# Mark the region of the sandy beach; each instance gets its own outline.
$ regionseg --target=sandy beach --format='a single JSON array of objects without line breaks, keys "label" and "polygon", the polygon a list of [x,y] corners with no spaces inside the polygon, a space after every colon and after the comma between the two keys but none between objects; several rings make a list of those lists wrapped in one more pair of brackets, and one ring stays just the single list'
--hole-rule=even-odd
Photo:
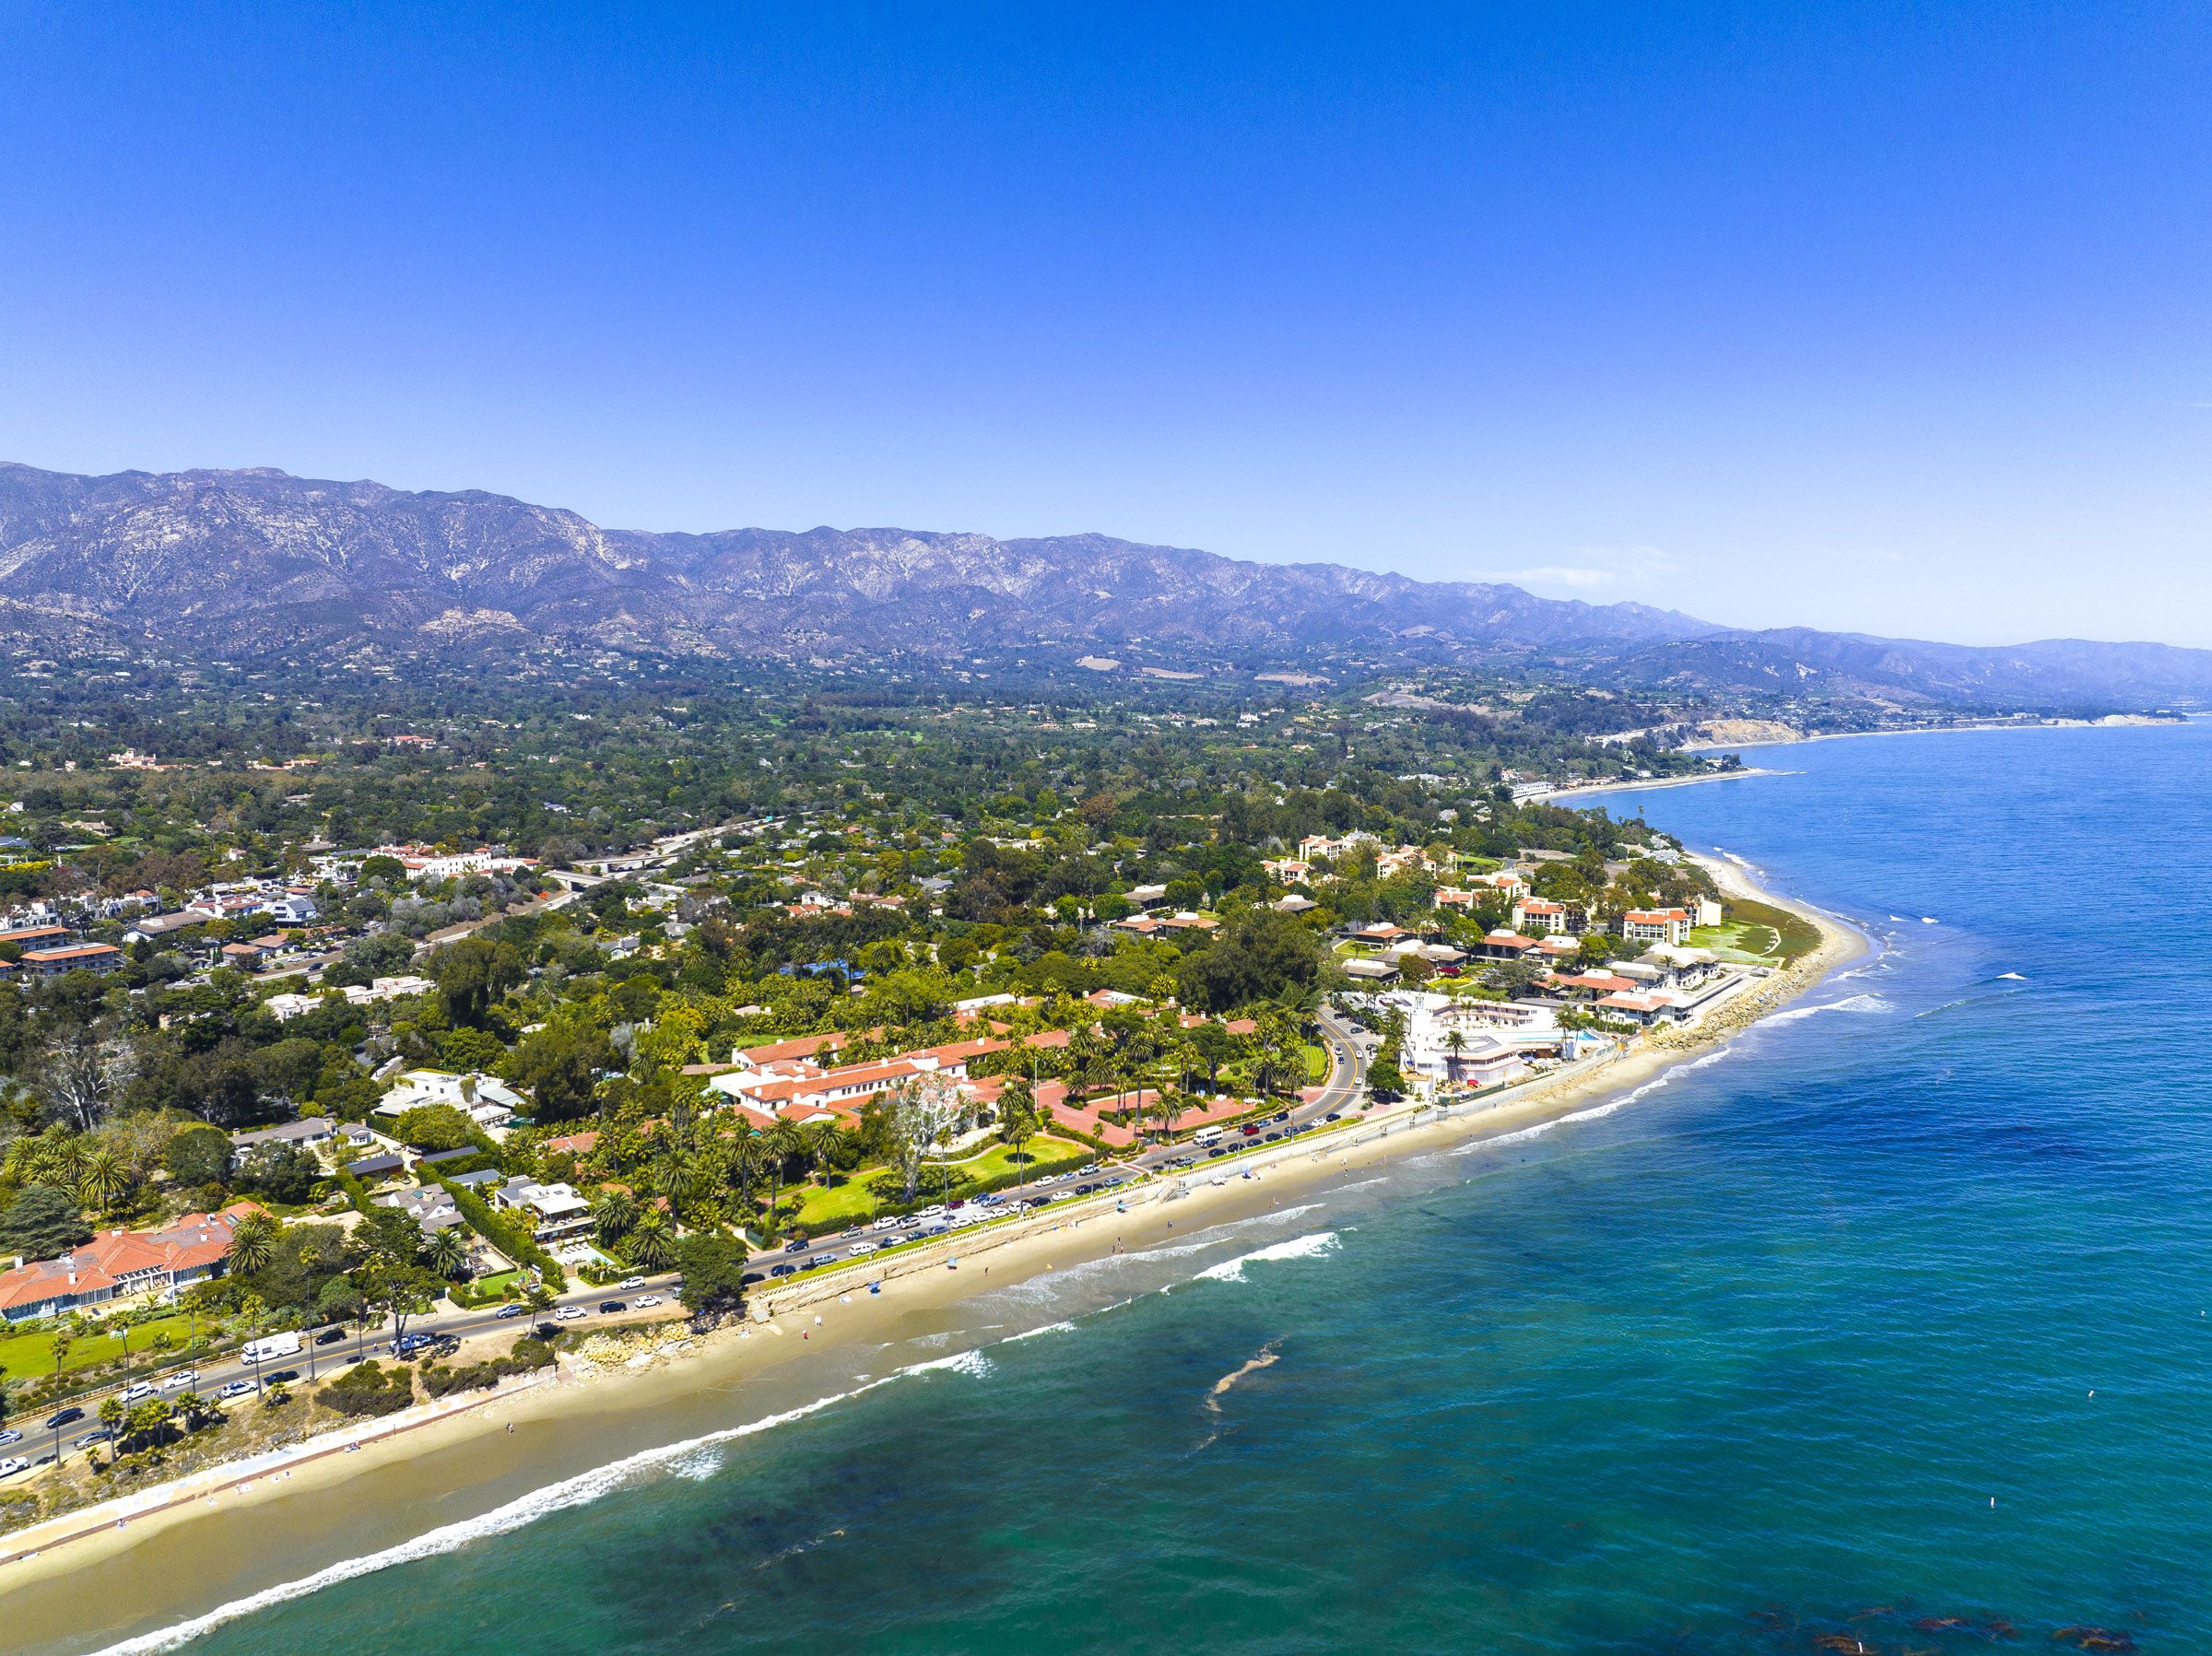
[{"label": "sandy beach", "polygon": [[[598,1363],[564,1358],[561,1377],[374,1424],[350,1446],[328,1434],[275,1456],[31,1526],[0,1543],[0,1590],[8,1603],[11,1645],[19,1649],[100,1648],[128,1627],[162,1627],[333,1567],[356,1574],[421,1550],[440,1550],[460,1533],[497,1533],[627,1478],[706,1437],[728,1438],[806,1413],[899,1373],[887,1350],[938,1337],[958,1356],[959,1311],[973,1296],[1119,1251],[1132,1254],[1266,1212],[1293,1196],[1312,1199],[1389,1159],[1528,1129],[1621,1096],[1774,1011],[1866,949],[1864,938],[1835,918],[1791,901],[1819,926],[1824,940],[1813,954],[1740,992],[1697,1027],[1645,1041],[1603,1065],[1538,1078],[1469,1106],[1381,1109],[1326,1136],[1274,1146],[1215,1169],[1110,1196],[1065,1204],[999,1230],[951,1239],[893,1263],[857,1266],[771,1298],[767,1320],[695,1338],[675,1323]],[[1724,888],[1775,903],[1740,865],[1701,858]],[[118,1607],[109,1618],[88,1613],[88,1571],[98,1567],[98,1604]]]}]

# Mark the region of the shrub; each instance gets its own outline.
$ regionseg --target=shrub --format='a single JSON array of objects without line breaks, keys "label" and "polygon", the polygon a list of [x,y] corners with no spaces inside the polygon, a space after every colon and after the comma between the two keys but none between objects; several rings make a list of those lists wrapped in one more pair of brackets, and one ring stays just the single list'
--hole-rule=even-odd
[{"label": "shrub", "polygon": [[425,1390],[433,1398],[441,1398],[455,1392],[491,1388],[507,1375],[529,1372],[552,1364],[555,1357],[550,1345],[532,1337],[524,1337],[505,1356],[455,1368],[436,1364],[426,1366],[421,1374]]},{"label": "shrub", "polygon": [[394,1414],[414,1403],[412,1371],[403,1363],[387,1368],[371,1358],[320,1388],[319,1400],[339,1413],[349,1416],[372,1417]]}]

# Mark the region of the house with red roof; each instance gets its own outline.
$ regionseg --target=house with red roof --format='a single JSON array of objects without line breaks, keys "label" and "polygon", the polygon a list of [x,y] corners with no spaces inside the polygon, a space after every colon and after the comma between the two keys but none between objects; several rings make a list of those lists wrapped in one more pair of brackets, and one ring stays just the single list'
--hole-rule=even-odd
[{"label": "house with red roof", "polygon": [[219,1274],[227,1262],[236,1224],[246,1215],[262,1211],[254,1204],[239,1201],[218,1213],[187,1215],[158,1231],[108,1231],[53,1260],[20,1263],[0,1275],[0,1320],[16,1322],[59,1315],[119,1299],[162,1293]]}]

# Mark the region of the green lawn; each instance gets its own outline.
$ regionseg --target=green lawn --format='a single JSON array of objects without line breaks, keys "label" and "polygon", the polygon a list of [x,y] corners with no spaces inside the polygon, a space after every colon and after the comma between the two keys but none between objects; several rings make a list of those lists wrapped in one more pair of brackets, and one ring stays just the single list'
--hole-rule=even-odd
[{"label": "green lawn", "polygon": [[1721,958],[1747,963],[1776,964],[1794,960],[1818,948],[1821,936],[1817,927],[1795,913],[1751,899],[1731,898],[1727,904],[1728,919],[1722,926],[1694,929],[1688,937],[1692,946],[1710,948]]},{"label": "green lawn", "polygon": [[[880,1204],[868,1186],[880,1169],[862,1169],[834,1187],[806,1186],[795,1223],[810,1235],[838,1229],[877,1216]],[[1024,1147],[1030,1177],[1088,1159],[1094,1154],[1084,1145],[1055,1138],[1039,1137]],[[1020,1167],[1008,1145],[994,1143],[979,1156],[947,1165],[980,1184],[1017,1175]],[[924,1169],[921,1189],[929,1190],[929,1173]]]},{"label": "green lawn", "polygon": [[[46,1328],[0,1338],[0,1363],[9,1380],[25,1383],[53,1372],[53,1329]],[[157,1333],[168,1332],[175,1347],[182,1347],[193,1327],[192,1320],[182,1315],[155,1320],[130,1329],[129,1341],[134,1368],[165,1355],[153,1352],[152,1343]],[[80,1338],[69,1347],[64,1368],[70,1370],[119,1357],[124,1345],[120,1333],[102,1333]],[[197,1325],[203,1334],[208,1332],[209,1322],[202,1318]]]},{"label": "green lawn", "polygon": [[1309,1085],[1319,1084],[1326,1077],[1329,1068],[1329,1059],[1325,1049],[1317,1044],[1308,1043],[1303,1048],[1306,1080]]}]

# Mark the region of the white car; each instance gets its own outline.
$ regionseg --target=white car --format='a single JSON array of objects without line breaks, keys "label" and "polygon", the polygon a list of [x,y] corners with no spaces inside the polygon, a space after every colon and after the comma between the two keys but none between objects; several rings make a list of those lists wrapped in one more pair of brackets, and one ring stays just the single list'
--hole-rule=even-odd
[{"label": "white car", "polygon": [[875,1220],[870,1227],[878,1232],[897,1228],[902,1222],[898,1216],[886,1216]]},{"label": "white car", "polygon": [[848,1257],[857,1258],[871,1254],[877,1250],[878,1244],[872,1241],[863,1240],[853,1245],[848,1251]]},{"label": "white car", "polygon": [[554,1314],[557,1321],[570,1321],[582,1319],[585,1314],[581,1307],[571,1305],[565,1305],[557,1309]]},{"label": "white car", "polygon": [[165,1377],[160,1383],[162,1390],[174,1390],[195,1385],[199,1378],[196,1370],[185,1370]]},{"label": "white car", "polygon": [[643,1287],[646,1280],[642,1275],[632,1275],[622,1280],[618,1286],[621,1290],[632,1290]]},{"label": "white car", "polygon": [[913,1216],[919,1220],[927,1221],[944,1217],[947,1211],[945,1204],[935,1204],[925,1207]]},{"label": "white car", "polygon": [[647,1294],[640,1297],[633,1302],[635,1309],[647,1309],[659,1306],[664,1303],[663,1297],[656,1294]]},{"label": "white car", "polygon": [[128,1386],[122,1394],[122,1401],[127,1404],[145,1400],[155,1395],[157,1389],[153,1382],[140,1381]]},{"label": "white car", "polygon": [[220,1400],[230,1400],[252,1393],[255,1389],[253,1381],[240,1380],[227,1383],[219,1389],[218,1395]]},{"label": "white car", "polygon": [[31,1463],[29,1459],[18,1456],[0,1458],[0,1477],[11,1476],[28,1470]]}]

